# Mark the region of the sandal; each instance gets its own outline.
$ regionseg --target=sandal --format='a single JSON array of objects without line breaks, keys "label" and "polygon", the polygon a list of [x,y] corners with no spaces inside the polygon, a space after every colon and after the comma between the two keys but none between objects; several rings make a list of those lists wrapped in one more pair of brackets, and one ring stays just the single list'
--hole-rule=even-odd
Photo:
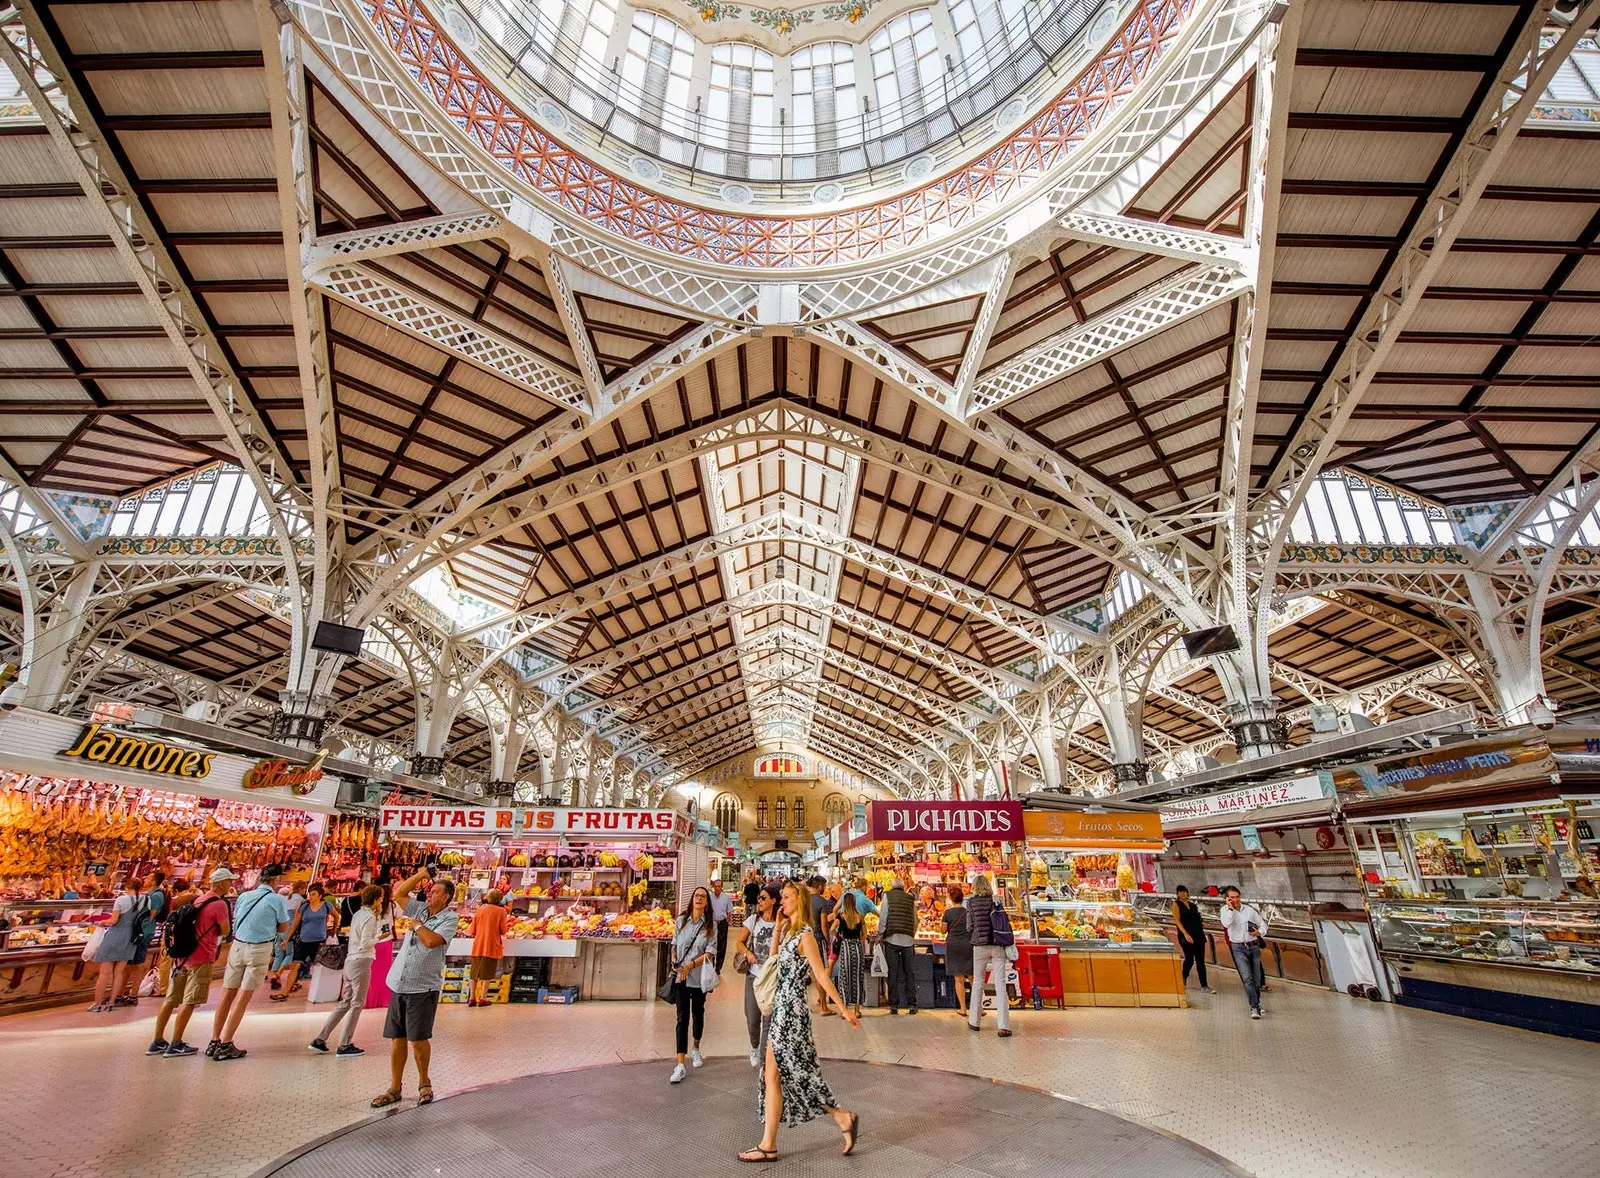
[{"label": "sandal", "polygon": [[287,1002],[289,997],[288,994],[280,993],[271,995],[269,1000],[273,1002]]},{"label": "sandal", "polygon": [[778,1160],[779,1155],[776,1150],[766,1150],[760,1147],[753,1147],[741,1153],[736,1156],[741,1162],[758,1163],[769,1163]]},{"label": "sandal", "polygon": [[370,1108],[382,1108],[399,1103],[403,1097],[398,1089],[389,1089],[371,1101]]},{"label": "sandal", "polygon": [[848,1128],[841,1131],[846,1144],[841,1156],[851,1156],[856,1143],[859,1120],[859,1114],[852,1114]]},{"label": "sandal", "polygon": [[432,1103],[434,1099],[433,1088],[429,1085],[423,1085],[419,1088],[418,1105],[426,1105]]}]

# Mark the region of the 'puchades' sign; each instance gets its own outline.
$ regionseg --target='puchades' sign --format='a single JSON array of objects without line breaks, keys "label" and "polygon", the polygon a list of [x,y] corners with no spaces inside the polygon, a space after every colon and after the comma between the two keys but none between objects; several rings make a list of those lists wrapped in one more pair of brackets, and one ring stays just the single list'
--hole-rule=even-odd
[{"label": "'puchades' sign", "polygon": [[1020,841],[1023,836],[1023,810],[1020,802],[1009,801],[937,802],[920,801],[906,802],[871,802],[868,807],[871,837],[878,841],[915,841],[919,840],[989,842]]}]

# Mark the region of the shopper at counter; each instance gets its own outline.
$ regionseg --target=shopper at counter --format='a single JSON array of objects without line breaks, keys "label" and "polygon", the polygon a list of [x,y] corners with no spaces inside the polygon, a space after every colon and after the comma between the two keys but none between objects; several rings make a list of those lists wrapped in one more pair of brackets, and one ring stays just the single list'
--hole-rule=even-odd
[{"label": "shopper at counter", "polygon": [[1227,936],[1231,953],[1237,970],[1243,983],[1253,1019],[1261,1019],[1260,991],[1261,951],[1267,930],[1266,921],[1257,909],[1243,902],[1239,887],[1229,885],[1224,891],[1224,905],[1221,910],[1220,919]]},{"label": "shopper at counter", "polygon": [[262,985],[272,958],[274,943],[288,932],[292,921],[284,898],[276,892],[274,885],[283,872],[281,865],[270,864],[262,869],[257,885],[240,895],[235,903],[232,924],[233,941],[225,968],[224,989],[213,1020],[212,1038],[206,1052],[207,1057],[219,1062],[245,1058],[248,1053],[234,1045],[234,1036],[255,991]]},{"label": "shopper at counter", "polygon": [[914,1015],[918,1012],[913,971],[914,941],[917,924],[915,903],[897,876],[883,901],[879,935],[887,959],[890,1014],[898,1015],[902,1006],[908,1007],[908,1013]]},{"label": "shopper at counter", "polygon": [[285,939],[291,956],[293,969],[289,974],[291,985],[285,988],[280,977],[280,991],[271,997],[274,1002],[284,1002],[301,980],[308,978],[319,948],[329,939],[329,929],[335,910],[320,884],[311,884],[308,889],[306,900],[294,911],[290,930]]},{"label": "shopper at counter", "polygon": [[484,894],[482,903],[472,916],[469,933],[473,940],[470,971],[472,992],[469,1001],[469,1007],[487,1006],[487,988],[498,972],[501,959],[505,956],[504,936],[510,924],[510,913],[503,905],[503,897],[500,891],[493,889]]},{"label": "shopper at counter", "polygon": [[952,883],[947,889],[948,903],[940,919],[945,931],[945,973],[952,979],[956,993],[959,1015],[966,1016],[968,983],[973,972],[974,960],[968,914],[964,905],[964,891],[960,885]]},{"label": "shopper at counter", "polygon": [[91,960],[100,966],[94,1003],[88,1013],[108,1012],[114,1008],[114,999],[122,992],[130,965],[139,949],[148,921],[147,901],[141,896],[141,881],[130,873],[124,882],[124,892],[114,901],[111,923],[105,927],[98,945],[91,956]]},{"label": "shopper at counter", "polygon": [[862,939],[865,918],[856,909],[853,895],[845,894],[840,899],[838,912],[835,919],[835,935],[838,952],[834,974],[837,988],[844,1001],[859,1017],[864,999],[865,974]]},{"label": "shopper at counter", "polygon": [[984,994],[988,979],[992,973],[996,994],[996,1009],[999,1037],[1010,1037],[1010,1007],[1006,983],[1008,964],[1006,932],[1010,924],[1006,913],[993,896],[993,886],[987,874],[980,874],[973,880],[973,896],[966,904],[973,955],[972,988],[968,998],[968,1026],[973,1031],[980,1030]]},{"label": "shopper at counter", "polygon": [[1205,938],[1201,913],[1190,897],[1189,889],[1183,885],[1176,887],[1175,899],[1172,908],[1178,944],[1183,954],[1182,977],[1186,987],[1192,967],[1196,969],[1202,993],[1215,993],[1208,985],[1204,946]]},{"label": "shopper at counter", "polygon": [[386,979],[391,995],[383,1033],[390,1042],[391,1086],[370,1103],[376,1109],[400,1102],[408,1050],[415,1058],[419,1083],[418,1105],[433,1102],[430,1074],[432,1032],[442,984],[448,946],[459,930],[459,915],[450,905],[454,897],[454,883],[435,879],[427,889],[426,899],[414,899],[416,889],[432,878],[431,868],[425,867],[396,888],[394,900],[415,923],[401,947]]},{"label": "shopper at counter", "polygon": [[328,1053],[327,1040],[343,1019],[345,1025],[335,1054],[343,1059],[364,1055],[364,1050],[353,1044],[353,1038],[366,998],[381,930],[379,910],[385,902],[385,889],[369,883],[356,896],[358,905],[350,920],[346,957],[339,998],[316,1038],[308,1045],[312,1051]]},{"label": "shopper at counter", "polygon": [[[154,1037],[145,1054],[181,1059],[197,1054],[199,1049],[186,1043],[184,1035],[195,1009],[207,1000],[220,941],[229,934],[230,926],[226,895],[236,877],[227,867],[219,867],[211,873],[209,885],[205,891],[184,901],[173,908],[173,936],[193,937],[193,950],[186,953],[187,944],[174,940],[168,959],[173,963],[164,1000],[158,1013]],[[175,1013],[171,1041],[166,1040],[167,1026]]]}]

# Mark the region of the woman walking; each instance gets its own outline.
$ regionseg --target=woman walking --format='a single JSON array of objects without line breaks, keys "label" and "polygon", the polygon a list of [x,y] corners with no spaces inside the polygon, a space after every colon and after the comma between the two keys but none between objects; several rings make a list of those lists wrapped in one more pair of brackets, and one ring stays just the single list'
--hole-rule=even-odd
[{"label": "woman walking", "polygon": [[761,1144],[737,1155],[741,1161],[761,1163],[778,1160],[777,1140],[780,1121],[792,1127],[825,1114],[831,1117],[842,1133],[846,1157],[854,1151],[859,1127],[859,1116],[838,1106],[819,1069],[806,990],[814,977],[853,1029],[860,1026],[860,1018],[843,1000],[827,973],[816,937],[808,922],[809,896],[804,885],[790,882],[783,887],[775,936],[779,947],[768,967],[779,970],[767,1044],[763,1081],[759,1089],[758,1110],[764,1121]]},{"label": "woman walking", "polygon": [[973,949],[967,912],[963,904],[964,891],[959,884],[951,884],[948,889],[949,903],[941,918],[945,931],[945,972],[953,981],[958,1001],[958,1012],[962,1017],[967,1014],[967,989],[973,970]]},{"label": "woman walking", "polygon": [[995,986],[999,1037],[1010,1037],[1010,1010],[1006,984],[1008,962],[1005,947],[997,937],[997,926],[1004,926],[1007,919],[1005,912],[993,898],[993,888],[988,876],[980,874],[973,880],[973,897],[966,903],[973,956],[973,984],[968,1003],[968,1026],[973,1031],[980,1030],[984,993],[988,977],[992,974]]},{"label": "woman walking", "polygon": [[293,968],[289,975],[292,983],[290,989],[283,989],[271,999],[277,1002],[287,1001],[290,993],[304,978],[308,978],[318,950],[328,938],[329,924],[336,911],[332,903],[326,899],[324,888],[319,884],[313,884],[308,888],[307,899],[295,911],[292,925],[285,939],[291,950]]},{"label": "woman walking", "polygon": [[1183,955],[1182,978],[1186,987],[1192,966],[1197,969],[1201,989],[1203,993],[1215,993],[1208,985],[1204,946],[1205,938],[1201,913],[1190,897],[1189,889],[1183,885],[1178,885],[1172,910],[1175,921],[1178,943]]},{"label": "woman walking", "polygon": [[840,898],[835,927],[838,958],[834,970],[834,977],[838,991],[847,1005],[853,1009],[856,1016],[860,1016],[865,984],[863,962],[862,935],[865,917],[857,909],[854,894],[846,893]]},{"label": "woman walking", "polygon": [[503,895],[497,890],[490,890],[484,895],[482,903],[473,916],[469,931],[473,939],[471,958],[471,995],[468,1007],[488,1006],[486,991],[489,983],[495,978],[504,955],[504,936],[510,924],[510,913],[503,905]]},{"label": "woman walking", "polygon": [[114,1008],[113,999],[123,990],[130,963],[135,956],[139,942],[146,932],[148,909],[140,893],[140,879],[130,873],[124,882],[124,893],[113,903],[113,921],[105,929],[91,959],[100,966],[96,987],[95,1003],[89,1008],[89,1013],[107,1012]]},{"label": "woman walking", "polygon": [[308,1046],[318,1053],[328,1053],[327,1039],[344,1019],[345,1025],[335,1054],[342,1059],[363,1056],[364,1050],[353,1045],[353,1037],[366,999],[380,933],[378,911],[385,898],[384,888],[369,883],[359,894],[359,906],[351,921],[346,957],[339,999],[318,1034]]},{"label": "woman walking", "polygon": [[750,1047],[750,1063],[753,1068],[761,1066],[762,1051],[768,1027],[768,1017],[762,1014],[755,996],[754,985],[755,975],[750,967],[763,965],[770,958],[772,939],[781,891],[776,885],[767,885],[757,891],[752,911],[737,934],[733,952],[736,971],[745,974],[744,1001]]},{"label": "woman walking", "polygon": [[[676,982],[674,989],[677,1012],[675,1040],[677,1062],[670,1078],[671,1083],[680,1083],[687,1077],[686,1062],[697,1069],[704,1064],[699,1045],[703,1036],[705,1001],[708,989],[715,987],[716,926],[711,912],[709,891],[702,886],[693,891],[689,905],[679,917],[674,937],[673,971]],[[692,1019],[693,1052],[688,1050]],[[708,972],[713,984],[708,988],[704,986]],[[709,972],[703,968],[708,964],[714,964]]]}]

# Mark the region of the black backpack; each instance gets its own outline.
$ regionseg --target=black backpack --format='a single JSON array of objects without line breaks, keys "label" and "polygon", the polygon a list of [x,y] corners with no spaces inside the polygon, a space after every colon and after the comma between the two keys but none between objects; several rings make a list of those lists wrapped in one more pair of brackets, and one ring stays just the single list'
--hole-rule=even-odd
[{"label": "black backpack", "polygon": [[191,901],[178,908],[165,923],[165,945],[167,957],[182,962],[197,951],[199,946],[198,920],[202,908],[209,903],[221,900],[216,896],[210,896],[198,903]]}]

